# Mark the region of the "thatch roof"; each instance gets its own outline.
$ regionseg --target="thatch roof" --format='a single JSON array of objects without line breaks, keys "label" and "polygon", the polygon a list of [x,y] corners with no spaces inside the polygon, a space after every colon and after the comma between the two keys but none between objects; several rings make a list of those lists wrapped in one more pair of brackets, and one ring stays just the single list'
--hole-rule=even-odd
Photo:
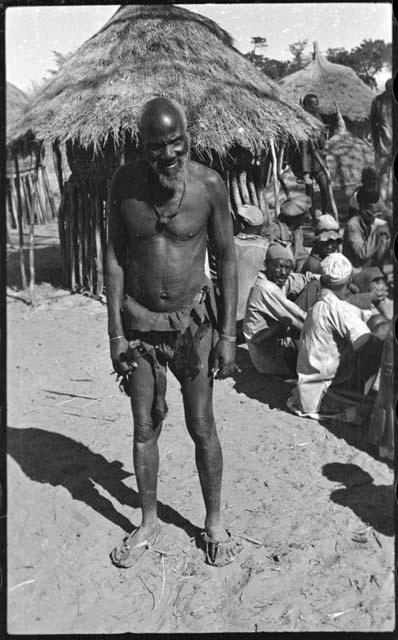
[{"label": "thatch roof", "polygon": [[200,152],[211,149],[224,155],[235,143],[247,148],[267,148],[270,138],[281,141],[305,139],[317,132],[317,123],[297,105],[289,104],[281,89],[233,47],[231,37],[213,21],[180,7],[160,5],[123,5],[96,35],[88,40],[64,62],[55,76],[51,78],[32,102],[24,119],[14,131],[14,136],[23,135],[29,128],[41,139],[53,141],[78,140],[82,146],[101,145],[111,133],[117,140],[121,130],[129,130],[135,135],[138,109],[146,100],[159,95],[174,97],[186,110],[193,147]]},{"label": "thatch roof", "polygon": [[26,109],[29,101],[28,98],[24,92],[10,82],[6,82],[6,120],[7,140],[9,137],[9,133],[21,117]]},{"label": "thatch roof", "polygon": [[321,114],[326,115],[336,114],[336,102],[342,115],[352,121],[362,121],[369,118],[371,103],[375,93],[364,83],[350,67],[329,62],[319,51],[317,43],[314,41],[314,48],[313,59],[305,68],[287,76],[279,82],[285,90],[289,98],[297,103],[308,93],[315,93],[319,99]]}]

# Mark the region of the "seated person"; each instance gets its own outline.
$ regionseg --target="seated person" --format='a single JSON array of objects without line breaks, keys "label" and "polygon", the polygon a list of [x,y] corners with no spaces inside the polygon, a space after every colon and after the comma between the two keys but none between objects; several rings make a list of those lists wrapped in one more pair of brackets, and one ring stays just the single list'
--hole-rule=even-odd
[{"label": "seated person", "polygon": [[306,314],[292,301],[301,291],[309,279],[320,277],[309,273],[305,277],[303,274],[293,273],[294,257],[290,247],[277,242],[271,242],[267,252],[264,271],[260,271],[254,284],[249,294],[243,328],[243,332],[247,343],[250,356],[255,367],[259,373],[283,376],[290,376],[295,375],[295,364],[297,349],[293,340],[297,340]]},{"label": "seated person", "polygon": [[390,322],[388,333],[384,343],[381,361],[380,381],[377,396],[370,421],[368,439],[370,443],[378,446],[379,450],[379,454],[381,458],[394,459],[394,434],[395,412],[394,373],[393,360],[394,362],[394,338],[392,325]]},{"label": "seated person", "polygon": [[299,415],[316,418],[331,417],[358,424],[362,422],[369,411],[369,404],[365,400],[376,379],[381,359],[382,340],[372,333],[366,322],[373,313],[372,311],[362,311],[345,300],[346,292],[352,277],[352,266],[346,257],[338,253],[333,253],[322,262],[321,289],[318,300],[308,312],[301,333],[297,364],[298,383],[288,403],[289,408]]},{"label": "seated person", "polygon": [[238,208],[239,221],[241,222],[241,231],[234,238],[237,263],[238,299],[236,321],[243,321],[245,313],[247,300],[250,290],[257,276],[259,270],[263,269],[266,254],[269,242],[262,234],[264,223],[264,219],[263,215],[258,207],[251,205],[243,205]]},{"label": "seated person", "polygon": [[391,245],[391,240],[387,226],[385,221],[377,217],[377,206],[372,202],[368,193],[361,191],[358,195],[358,201],[360,208],[359,214],[349,219],[344,231],[342,252],[349,260],[355,268],[360,268],[364,266],[375,265],[381,266],[390,260]]},{"label": "seated person", "polygon": [[[387,298],[387,291],[386,287],[374,286],[368,288],[364,287],[362,288],[354,283],[354,277],[345,293],[344,299],[351,304],[363,310],[371,310],[376,308],[388,318],[391,311],[392,301]],[[295,302],[303,311],[307,312],[314,305],[318,298],[322,287],[320,280],[310,280],[306,285],[301,293],[297,297]],[[381,273],[379,269],[377,273]]]},{"label": "seated person", "polygon": [[377,207],[377,217],[385,220],[390,225],[392,225],[392,208],[387,206],[380,197],[380,193],[376,171],[371,167],[365,167],[362,172],[361,180],[361,184],[353,193],[349,201],[349,205],[348,216],[349,218],[355,215],[359,215],[360,207],[358,201],[358,194],[366,191],[369,201],[374,203]]},{"label": "seated person", "polygon": [[388,320],[392,320],[393,316],[393,300],[388,297],[388,290],[384,275],[379,267],[366,267],[352,276],[352,285],[356,287],[359,294],[370,294],[374,306],[377,307],[378,312],[384,316]]},{"label": "seated person", "polygon": [[280,214],[275,221],[270,224],[265,234],[271,241],[277,240],[290,243],[292,247],[294,258],[294,270],[299,271],[301,266],[308,256],[308,252],[304,249],[303,225],[307,219],[311,205],[311,197],[301,194],[288,199],[280,205]]},{"label": "seated person", "polygon": [[303,274],[309,271],[313,273],[321,274],[321,264],[322,260],[332,253],[337,252],[342,242],[339,231],[339,225],[333,216],[326,214],[320,216],[317,220],[315,227],[315,231],[311,253],[303,264],[300,270]]}]

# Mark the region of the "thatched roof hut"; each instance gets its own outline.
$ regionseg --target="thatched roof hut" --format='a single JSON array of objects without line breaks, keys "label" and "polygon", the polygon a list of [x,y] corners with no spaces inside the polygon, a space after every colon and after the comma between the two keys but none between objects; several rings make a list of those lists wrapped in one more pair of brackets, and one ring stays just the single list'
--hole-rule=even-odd
[{"label": "thatched roof hut", "polygon": [[299,104],[307,93],[315,93],[319,99],[321,116],[330,124],[334,125],[336,114],[336,103],[350,131],[354,133],[360,133],[367,129],[371,104],[374,94],[370,87],[365,84],[350,67],[329,62],[319,51],[318,45],[315,41],[312,61],[304,68],[283,78],[280,83],[289,98]]},{"label": "thatched roof hut", "polygon": [[38,138],[55,141],[78,140],[81,146],[102,146],[111,133],[118,143],[125,130],[135,136],[137,131],[136,118],[139,107],[154,95],[168,95],[180,102],[186,110],[193,147],[206,154],[210,149],[224,156],[236,143],[250,149],[267,147],[270,137],[277,141],[300,140],[314,132],[312,121],[297,107],[286,102],[280,88],[233,47],[231,37],[213,21],[183,8],[170,5],[127,5],[120,8],[98,33],[85,42],[63,65],[32,102],[26,115],[16,130],[16,134],[31,128]]},{"label": "thatched roof hut", "polygon": [[[277,156],[283,145],[294,144],[319,132],[319,123],[297,105],[290,104],[280,87],[255,68],[253,64],[234,48],[231,37],[213,21],[176,5],[127,5],[120,7],[109,21],[62,64],[56,75],[50,79],[30,105],[23,119],[13,131],[16,138],[31,129],[38,138],[55,143],[61,169],[60,147],[65,143],[68,161],[72,172],[66,186],[60,213],[63,223],[61,238],[69,285],[102,293],[101,258],[106,236],[106,216],[105,203],[111,174],[118,165],[134,155],[137,132],[137,113],[145,101],[156,96],[169,96],[180,102],[186,111],[191,142],[191,154],[194,159],[210,164],[221,172],[229,188],[232,212],[242,201],[258,204],[266,216],[265,186],[272,158],[275,178]],[[89,255],[94,246],[95,260]]]}]

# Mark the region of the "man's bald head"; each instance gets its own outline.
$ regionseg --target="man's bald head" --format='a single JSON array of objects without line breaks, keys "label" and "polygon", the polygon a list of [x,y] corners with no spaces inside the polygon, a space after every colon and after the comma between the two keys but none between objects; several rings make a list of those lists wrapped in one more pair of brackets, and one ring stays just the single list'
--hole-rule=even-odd
[{"label": "man's bald head", "polygon": [[189,139],[187,131],[187,124],[185,114],[181,106],[175,101],[168,98],[159,97],[146,102],[141,109],[138,120],[139,149],[144,160],[149,166],[153,174],[164,188],[174,191],[183,182],[185,169],[188,160],[189,146]]},{"label": "man's bald head", "polygon": [[393,86],[393,82],[392,78],[388,78],[385,84],[385,90],[389,93],[393,92],[392,91]]},{"label": "man's bald head", "polygon": [[145,136],[146,132],[154,130],[153,128],[157,129],[159,125],[170,124],[168,125],[179,124],[186,132],[187,126],[186,116],[183,109],[179,103],[173,99],[162,97],[156,97],[146,102],[139,111],[137,124],[139,133],[141,137]]}]

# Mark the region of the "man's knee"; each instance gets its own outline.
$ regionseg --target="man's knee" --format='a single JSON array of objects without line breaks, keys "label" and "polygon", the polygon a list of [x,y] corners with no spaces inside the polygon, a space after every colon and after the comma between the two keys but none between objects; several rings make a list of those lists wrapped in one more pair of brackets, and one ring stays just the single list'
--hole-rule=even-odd
[{"label": "man's knee", "polygon": [[187,418],[187,426],[189,433],[196,445],[202,448],[206,448],[212,446],[214,439],[217,439],[216,427],[214,417],[212,412],[207,411],[202,414],[192,415]]},{"label": "man's knee", "polygon": [[148,416],[140,416],[138,417],[134,416],[134,443],[147,443],[152,440],[156,440],[160,434],[162,423],[155,425],[152,418],[149,414]]}]

